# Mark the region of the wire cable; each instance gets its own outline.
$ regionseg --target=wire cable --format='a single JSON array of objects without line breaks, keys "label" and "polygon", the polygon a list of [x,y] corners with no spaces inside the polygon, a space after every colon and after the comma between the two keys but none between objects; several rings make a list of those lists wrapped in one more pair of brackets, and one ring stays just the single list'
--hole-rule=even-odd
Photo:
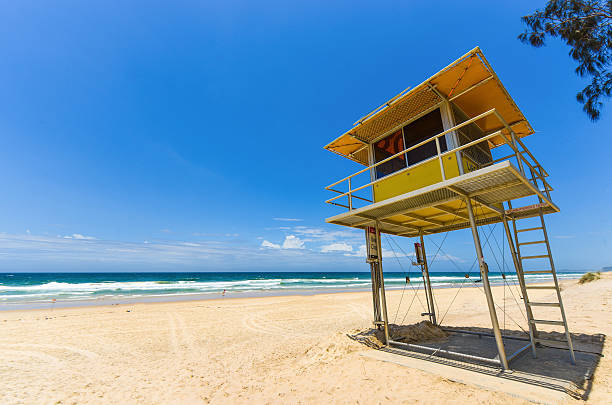
[{"label": "wire cable", "polygon": [[[390,239],[396,244],[397,248],[403,253],[405,257],[409,257],[408,256],[401,246],[400,246],[398,242],[391,238]],[[417,297],[420,303],[425,313],[425,309],[424,306],[418,297],[417,295]],[[425,280],[424,283],[423,288],[426,288],[425,284]],[[434,299],[434,305],[436,304]],[[433,298],[433,293],[432,295],[432,300]],[[405,314],[404,318],[404,320],[406,316]],[[418,289],[414,290],[417,291],[418,291]],[[436,310],[437,312],[437,309]]]},{"label": "wire cable", "polygon": [[[417,294],[418,290],[407,283],[406,283],[403,290],[401,299],[396,311],[396,314],[394,319],[394,323],[396,322],[398,313],[400,308],[406,286],[409,286],[414,292],[414,294],[410,304],[403,318],[402,323],[403,325],[403,320],[406,318],[407,314],[411,308],[412,304],[416,296],[420,304],[424,311],[425,311],[423,304]],[[388,244],[402,271],[405,277],[407,274],[404,269],[399,258],[396,253],[391,244],[390,241],[394,241],[398,247],[402,252],[406,256],[407,256],[403,250],[396,241],[395,241],[387,235],[385,234],[386,239]]]},{"label": "wire cable", "polygon": [[[403,298],[406,288],[407,283],[405,283],[404,288],[403,286],[402,292],[398,306],[395,314],[393,323],[395,323],[397,319],[398,313],[402,303]],[[394,255],[400,267],[405,276],[406,273],[403,271],[403,267],[400,262],[399,259],[395,253],[391,244],[389,241],[389,237],[385,234],[386,240],[387,238],[387,243],[393,252]]]}]

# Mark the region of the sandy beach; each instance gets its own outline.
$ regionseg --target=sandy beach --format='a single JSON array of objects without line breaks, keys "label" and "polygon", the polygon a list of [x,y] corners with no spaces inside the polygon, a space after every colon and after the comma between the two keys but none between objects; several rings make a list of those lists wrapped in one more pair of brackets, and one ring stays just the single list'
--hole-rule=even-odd
[{"label": "sandy beach", "polygon": [[[0,312],[0,404],[160,403],[442,403],[526,403],[521,399],[502,393],[453,382],[430,373],[363,357],[360,353],[369,349],[346,336],[371,327],[371,295],[366,292],[295,296],[244,298],[225,297],[215,300],[12,311]],[[612,296],[612,273],[603,273],[602,279],[580,286],[575,280],[563,282],[563,296],[572,333],[612,335],[609,307]],[[483,293],[477,288],[435,290],[443,325],[490,327]],[[612,367],[610,346],[606,343],[587,402],[595,404],[611,403],[612,395]],[[494,289],[495,301],[506,310],[506,329],[519,330],[513,319],[524,326],[520,309],[510,292],[497,285]],[[389,292],[389,318],[399,324],[413,296],[411,290]],[[418,298],[404,320],[405,324],[421,321]],[[567,403],[584,402],[568,398]],[[443,316],[454,297],[452,308]],[[500,323],[504,325],[504,316],[500,313]]]}]

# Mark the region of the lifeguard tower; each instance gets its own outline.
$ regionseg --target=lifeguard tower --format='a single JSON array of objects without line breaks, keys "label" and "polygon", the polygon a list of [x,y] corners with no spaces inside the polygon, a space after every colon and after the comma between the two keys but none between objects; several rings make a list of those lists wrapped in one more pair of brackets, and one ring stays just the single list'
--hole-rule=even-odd
[{"label": "lifeguard tower", "polygon": [[[504,87],[478,46],[414,88],[405,90],[356,122],[352,128],[324,147],[365,167],[325,188],[337,194],[325,202],[344,208],[342,212],[329,218],[325,222],[366,230],[367,261],[371,269],[374,316],[374,324],[385,332],[385,345],[411,350],[434,350],[426,347],[393,340],[390,336],[382,266],[381,233],[421,238],[417,250],[417,262],[422,268],[429,319],[436,325],[436,317],[423,236],[471,227],[484,292],[491,320],[492,332],[499,355],[493,359],[436,349],[436,355],[447,355],[494,364],[506,370],[513,359],[530,347],[535,358],[537,345],[552,343],[539,337],[538,324],[553,325],[564,328],[565,344],[573,363],[575,359],[544,220],[544,214],[560,212],[550,196],[552,189],[547,180],[548,174],[521,140],[535,132]],[[488,276],[488,269],[477,227],[499,222],[503,225],[519,284],[529,328],[528,344],[511,355],[506,354]],[[557,307],[560,313],[557,320],[535,318],[533,313],[541,306]],[[549,285],[527,285],[524,274],[550,275]],[[545,302],[529,298],[545,290],[556,291],[556,299]],[[542,249],[540,254],[521,255],[524,245],[537,245]],[[520,229],[520,219],[539,217],[538,225]],[[530,261],[542,265],[532,270]],[[533,235],[527,241],[524,235]]]}]

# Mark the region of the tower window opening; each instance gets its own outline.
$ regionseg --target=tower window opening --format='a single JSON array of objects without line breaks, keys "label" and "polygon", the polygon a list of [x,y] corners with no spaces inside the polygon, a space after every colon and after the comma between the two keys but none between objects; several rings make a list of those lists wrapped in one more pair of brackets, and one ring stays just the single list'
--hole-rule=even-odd
[{"label": "tower window opening", "polygon": [[[378,141],[373,144],[374,156],[375,163],[380,162],[402,151],[426,140],[444,131],[440,110],[437,109],[413,121],[406,125],[401,129]],[[405,154],[392,159],[376,167],[376,178],[379,179],[412,165],[416,164],[437,155],[437,150],[435,140],[433,140],[410,151]],[[443,136],[439,138],[441,152],[447,151],[447,145],[446,138]]]},{"label": "tower window opening", "polygon": [[[483,141],[463,150],[463,154],[471,159],[475,163],[480,166],[486,166],[492,162],[492,155],[487,141]],[[461,128],[457,132],[460,145],[464,145],[481,138],[485,135],[483,132],[474,122]],[[452,107],[455,120],[457,124],[461,123],[468,120],[468,118],[457,106],[453,104]]]},{"label": "tower window opening", "polygon": [[[404,150],[404,141],[401,129],[373,144],[374,150],[374,157],[376,163],[380,162]],[[376,177],[379,179],[390,174],[407,167],[406,160],[404,155],[401,155],[377,166],[376,169]]]},{"label": "tower window opening", "polygon": [[[436,109],[403,127],[403,131],[406,147],[409,148],[438,134],[444,131],[440,109]],[[437,155],[436,141],[433,140],[410,151],[406,154],[408,165],[413,165]],[[445,136],[441,136],[439,140],[441,152],[447,151],[447,145]]]}]

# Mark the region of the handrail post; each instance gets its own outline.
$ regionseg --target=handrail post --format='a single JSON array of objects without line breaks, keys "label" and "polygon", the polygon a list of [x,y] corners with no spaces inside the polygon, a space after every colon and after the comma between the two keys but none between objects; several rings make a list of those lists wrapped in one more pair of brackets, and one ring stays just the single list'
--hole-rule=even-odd
[{"label": "handrail post", "polygon": [[348,187],[349,191],[348,196],[349,212],[353,210],[352,199],[351,179],[349,176],[348,181]]},{"label": "handrail post", "polygon": [[440,165],[442,178],[443,181],[446,180],[445,171],[441,154],[441,150],[438,137],[435,138],[437,153]]},{"label": "handrail post", "polygon": [[516,157],[518,164],[520,172],[525,176],[525,172],[524,170],[520,153],[516,140],[516,136],[514,132],[511,128],[507,127],[511,133],[511,137],[515,150]]},{"label": "handrail post", "polygon": [[[526,176],[523,166],[522,160],[523,158],[519,150],[518,145],[516,134],[503,117],[495,109],[494,113],[497,118],[508,131],[510,133],[512,145],[510,147],[515,153],[520,172],[525,178]],[[501,134],[503,138],[507,141],[502,130]]]},{"label": "handrail post", "polygon": [[545,180],[544,182],[544,178],[542,175],[541,179],[544,186],[547,197],[549,201],[552,201],[550,196],[550,192],[548,184]]}]

